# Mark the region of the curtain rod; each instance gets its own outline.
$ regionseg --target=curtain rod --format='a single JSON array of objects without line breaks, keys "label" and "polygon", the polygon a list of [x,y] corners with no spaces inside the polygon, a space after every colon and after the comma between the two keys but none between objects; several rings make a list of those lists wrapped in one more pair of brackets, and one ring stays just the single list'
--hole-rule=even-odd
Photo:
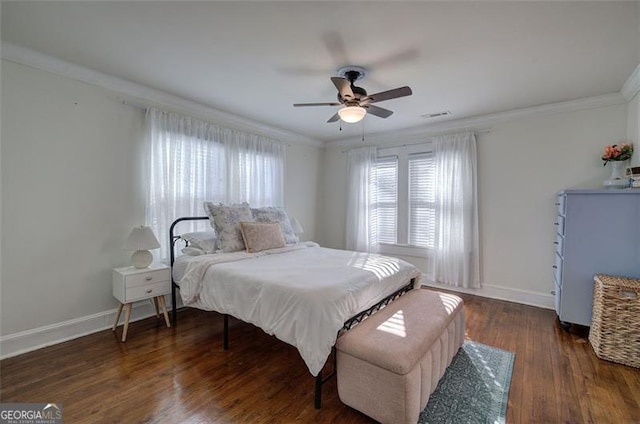
[{"label": "curtain rod", "polygon": [[131,100],[123,100],[120,102],[124,105],[130,106],[138,109],[145,110],[145,112],[148,108],[147,106],[140,103],[129,101]]},{"label": "curtain rod", "polygon": [[[276,141],[283,144],[288,147],[291,147],[291,143],[287,141],[280,140],[268,135],[253,133],[249,130],[244,129],[235,127],[227,126],[208,121],[205,119],[195,117],[195,119],[215,125],[221,127],[233,129],[253,134],[262,136]],[[146,112],[151,106],[147,106],[143,104],[128,100],[125,99],[121,101],[122,104],[128,106],[138,109],[140,109]],[[166,111],[169,113],[173,113],[181,115],[188,116],[184,113],[167,111],[167,110],[162,108],[158,108],[159,110]]]},{"label": "curtain rod", "polygon": [[[381,150],[384,149],[400,148],[405,147],[418,145],[427,144],[431,142],[430,140],[440,136],[432,136],[427,138],[427,140],[418,142],[410,143],[399,144],[383,145],[373,145],[370,147],[376,147]],[[490,128],[485,130],[473,131],[473,133],[477,135],[480,134],[486,134],[491,132]],[[342,150],[341,153],[346,153],[350,150]],[[365,146],[360,146],[363,147]]]}]

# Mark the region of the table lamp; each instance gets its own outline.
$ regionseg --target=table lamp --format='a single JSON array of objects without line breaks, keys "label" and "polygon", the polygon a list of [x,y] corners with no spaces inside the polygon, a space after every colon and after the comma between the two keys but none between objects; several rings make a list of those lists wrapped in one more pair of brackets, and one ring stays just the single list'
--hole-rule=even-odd
[{"label": "table lamp", "polygon": [[132,265],[136,268],[147,268],[153,261],[153,256],[149,250],[160,248],[160,245],[151,228],[147,226],[139,226],[132,229],[124,244],[123,250],[135,252],[131,256]]}]

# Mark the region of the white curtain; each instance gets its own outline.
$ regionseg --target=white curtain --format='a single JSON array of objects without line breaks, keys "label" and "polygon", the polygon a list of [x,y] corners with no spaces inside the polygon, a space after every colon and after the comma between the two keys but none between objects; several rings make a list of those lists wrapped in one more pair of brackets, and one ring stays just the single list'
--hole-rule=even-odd
[{"label": "white curtain", "polygon": [[376,214],[377,194],[377,180],[376,163],[377,151],[375,147],[363,147],[365,148],[351,149],[348,153],[348,191],[346,229],[346,249],[365,252],[375,252],[377,248],[377,218]]},{"label": "white curtain", "polygon": [[252,207],[273,206],[284,206],[284,168],[286,148],[284,143],[274,142],[260,136],[228,130],[220,139],[226,140],[225,145],[228,172],[227,187],[227,203],[248,202]]},{"label": "white curtain", "polygon": [[[145,221],[153,230],[161,244],[160,257],[164,262],[168,258],[169,226],[177,218],[187,216],[204,216],[203,201],[227,203],[247,201],[253,206],[283,206],[285,149],[284,143],[238,130],[225,128],[192,118],[151,108],[147,110],[146,117],[147,153],[146,204]],[[181,225],[181,231],[204,231],[210,229],[207,220]]]},{"label": "white curtain", "polygon": [[433,275],[436,282],[467,288],[480,288],[479,261],[479,246],[477,200],[477,160],[475,135],[470,133],[439,137],[434,139],[436,203],[436,222],[437,228],[436,243],[433,258]]}]

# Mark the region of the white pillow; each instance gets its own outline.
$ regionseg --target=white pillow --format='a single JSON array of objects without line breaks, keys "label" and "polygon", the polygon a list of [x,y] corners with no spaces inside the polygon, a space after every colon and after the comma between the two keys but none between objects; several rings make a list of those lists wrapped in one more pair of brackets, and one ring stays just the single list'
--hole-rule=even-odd
[{"label": "white pillow", "polygon": [[[184,249],[190,248],[191,252],[194,249],[198,249],[202,251],[201,255],[202,254],[211,254],[216,252],[216,241],[217,243],[216,233],[213,231],[207,231],[201,232],[186,233],[179,236],[183,239],[188,242],[188,246]],[[186,253],[183,248],[183,253],[192,255],[196,252],[190,253]]]},{"label": "white pillow", "polygon": [[191,256],[197,256],[206,254],[203,250],[198,248],[192,247],[186,247],[181,250],[183,254]]}]

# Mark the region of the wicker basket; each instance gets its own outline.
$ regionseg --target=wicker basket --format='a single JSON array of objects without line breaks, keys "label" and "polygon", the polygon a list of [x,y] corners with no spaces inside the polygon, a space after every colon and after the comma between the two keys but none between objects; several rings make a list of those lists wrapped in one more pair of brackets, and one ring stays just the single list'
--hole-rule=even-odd
[{"label": "wicker basket", "polygon": [[595,275],[594,280],[594,291],[592,323],[589,335],[589,340],[596,354],[599,358],[631,366],[640,368],[640,280],[631,278],[605,275]]}]

